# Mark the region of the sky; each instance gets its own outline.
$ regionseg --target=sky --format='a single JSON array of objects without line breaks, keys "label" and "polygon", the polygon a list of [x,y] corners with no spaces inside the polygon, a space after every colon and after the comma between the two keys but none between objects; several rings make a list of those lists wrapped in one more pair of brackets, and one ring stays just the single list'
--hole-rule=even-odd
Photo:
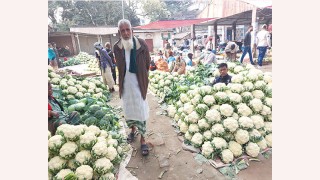
[{"label": "sky", "polygon": [[271,6],[272,4],[272,0],[240,0],[251,4],[252,4],[258,7],[262,7]]}]

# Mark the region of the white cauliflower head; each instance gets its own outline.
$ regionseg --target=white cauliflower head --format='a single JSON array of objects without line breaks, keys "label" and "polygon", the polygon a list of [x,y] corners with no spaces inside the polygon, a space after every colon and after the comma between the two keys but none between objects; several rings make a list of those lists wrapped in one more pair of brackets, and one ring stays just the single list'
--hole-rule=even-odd
[{"label": "white cauliflower head", "polygon": [[222,104],[220,107],[220,111],[222,116],[230,117],[233,113],[234,109],[231,105],[227,104]]},{"label": "white cauliflower head", "polygon": [[261,148],[259,149],[263,150],[267,148],[267,143],[265,139],[263,137],[262,140],[258,142],[257,141],[257,145]]},{"label": "white cauliflower head", "polygon": [[244,88],[242,84],[236,83],[229,83],[228,86],[232,92],[236,93],[240,93],[244,91]]},{"label": "white cauliflower head", "polygon": [[214,124],[211,128],[211,132],[213,136],[222,136],[225,132],[225,130],[222,124],[216,123],[218,124]]},{"label": "white cauliflower head", "polygon": [[187,117],[188,117],[187,120],[189,123],[197,123],[200,118],[197,112],[193,111],[192,110],[192,114],[191,112]]},{"label": "white cauliflower head", "polygon": [[242,129],[238,129],[235,134],[236,143],[237,142],[240,144],[244,144],[248,142],[249,140],[249,135],[248,131]]},{"label": "white cauliflower head", "polygon": [[234,156],[231,150],[229,149],[224,149],[221,153],[221,158],[224,163],[231,163],[233,161],[234,157]]},{"label": "white cauliflower head", "polygon": [[272,106],[272,98],[266,97],[264,100],[265,105],[266,105],[271,108]]},{"label": "white cauliflower head", "polygon": [[209,130],[205,131],[203,134],[204,140],[206,140],[210,141],[212,138],[212,132]]},{"label": "white cauliflower head", "polygon": [[108,149],[107,144],[106,144],[102,142],[98,142],[100,143],[96,143],[92,148],[91,152],[94,158],[99,158],[107,155],[108,151]]},{"label": "white cauliflower head", "polygon": [[90,163],[92,156],[91,158],[91,154],[89,150],[83,150],[79,152],[78,152],[75,157],[75,163],[79,166],[84,165],[88,165]]},{"label": "white cauliflower head", "polygon": [[223,122],[223,126],[230,132],[234,132],[238,129],[239,125],[238,126],[238,121],[232,117],[230,117],[226,118]]},{"label": "white cauliflower head", "polygon": [[110,159],[112,161],[116,158],[118,154],[116,149],[112,146],[109,146],[107,149],[107,155],[106,155],[108,159]]},{"label": "white cauliflower head", "polygon": [[177,110],[176,109],[174,105],[169,105],[167,109],[168,115],[169,117],[173,118],[176,113]]},{"label": "white cauliflower head", "polygon": [[267,134],[272,133],[272,122],[264,122],[265,127],[264,125],[264,127],[266,131]]},{"label": "white cauliflower head", "polygon": [[61,148],[59,154],[62,158],[67,159],[67,160],[70,159],[74,158],[74,157],[78,151],[79,149],[76,143],[74,142],[68,142],[64,144]]},{"label": "white cauliflower head", "polygon": [[242,102],[242,98],[241,95],[240,95],[236,93],[231,93],[227,95],[229,96],[228,97],[231,103],[236,104],[238,104]]},{"label": "white cauliflower head", "polygon": [[200,131],[199,128],[200,127],[196,124],[190,124],[189,127],[188,131],[192,134],[193,134]]},{"label": "white cauliflower head", "polygon": [[211,142],[214,148],[214,149],[218,150],[222,150],[226,148],[227,148],[228,144],[227,144],[226,140],[220,137],[214,137]]},{"label": "white cauliflower head", "polygon": [[214,96],[211,95],[207,95],[203,97],[203,101],[206,105],[210,107],[215,104],[215,100]]},{"label": "white cauliflower head", "polygon": [[180,100],[182,103],[186,103],[190,101],[190,100],[187,94],[183,93],[181,93],[180,96]]},{"label": "white cauliflower head", "polygon": [[224,92],[218,92],[214,94],[215,99],[218,103],[222,103],[227,101],[228,99],[228,97],[226,93]]},{"label": "white cauliflower head", "polygon": [[252,82],[248,81],[247,81],[243,83],[244,90],[248,91],[252,91],[254,88],[254,84]]},{"label": "white cauliflower head", "polygon": [[201,146],[203,142],[203,135],[200,133],[195,133],[192,138],[191,141],[192,144],[196,147],[201,147]]},{"label": "white cauliflower head", "polygon": [[266,134],[265,139],[267,143],[268,147],[272,147],[272,133],[271,133],[267,135]]},{"label": "white cauliflower head", "polygon": [[83,148],[87,149],[91,149],[93,145],[97,142],[97,138],[93,132],[88,132],[80,136],[80,146]]},{"label": "white cauliflower head", "polygon": [[188,130],[188,124],[182,121],[179,126],[179,128],[182,133],[186,133]]},{"label": "white cauliflower head", "polygon": [[75,174],[79,180],[85,180],[92,179],[93,175],[93,170],[90,166],[86,165],[81,165],[83,166],[78,167],[76,170]]},{"label": "white cauliflower head", "polygon": [[256,90],[252,91],[252,96],[253,94],[254,98],[260,99],[264,99],[265,95],[264,94],[261,90]]},{"label": "white cauliflower head", "polygon": [[206,130],[210,128],[210,123],[209,125],[206,119],[202,119],[198,121],[198,123],[199,129],[204,130]]},{"label": "white cauliflower head", "polygon": [[113,165],[110,160],[105,157],[102,158],[98,159],[94,162],[94,163],[93,167],[94,171],[98,173],[100,175],[105,174],[112,171],[113,169]]},{"label": "white cauliflower head", "polygon": [[271,114],[272,113],[271,108],[265,105],[264,104],[261,112],[261,115],[266,116]]},{"label": "white cauliflower head", "polygon": [[254,85],[256,90],[263,90],[265,88],[266,84],[265,82],[260,80],[261,81],[256,81]]},{"label": "white cauliflower head", "polygon": [[184,106],[184,111],[187,115],[191,114],[194,110],[194,106],[189,103],[185,103]]},{"label": "white cauliflower head", "polygon": [[203,154],[206,158],[210,158],[214,150],[212,145],[210,141],[205,141],[202,146],[202,152],[201,150],[202,156]]},{"label": "white cauliflower head", "polygon": [[69,169],[63,169],[59,171],[60,172],[56,174],[55,179],[58,179],[61,180],[59,179],[63,180],[65,177],[66,176],[70,173],[74,172]]},{"label": "white cauliflower head", "polygon": [[260,128],[264,127],[264,120],[262,116],[260,115],[254,115],[250,117],[252,119],[254,126],[256,129],[260,129]]},{"label": "white cauliflower head", "polygon": [[231,82],[234,83],[242,83],[244,79],[242,75],[238,74],[234,76],[232,76]]},{"label": "white cauliflower head", "polygon": [[241,128],[245,129],[249,129],[253,128],[254,124],[253,125],[253,120],[250,118],[245,116],[241,116],[243,117],[240,117],[238,121],[239,121],[239,124]]},{"label": "white cauliflower head", "polygon": [[208,122],[212,124],[212,123],[219,122],[221,121],[221,117],[220,113],[216,110],[215,109],[211,109],[207,111],[205,117],[208,121]]},{"label": "white cauliflower head", "polygon": [[228,145],[228,149],[232,152],[235,157],[240,157],[238,156],[242,155],[243,152],[242,147],[240,144],[234,141],[230,141]]},{"label": "white cauliflower head", "polygon": [[216,91],[223,91],[227,89],[227,87],[225,83],[217,83],[213,85],[213,89]]},{"label": "white cauliflower head", "polygon": [[56,156],[54,157],[48,162],[48,166],[49,170],[52,174],[56,174],[57,173],[62,169],[66,167],[66,163],[68,162],[64,159],[63,160],[60,156]]},{"label": "white cauliflower head", "polygon": [[260,151],[260,147],[255,143],[249,142],[245,149],[246,149],[246,153],[250,156],[252,157],[256,157],[258,156]]},{"label": "white cauliflower head", "polygon": [[249,104],[253,111],[257,112],[257,113],[261,111],[262,111],[263,107],[263,104],[261,100],[256,98],[252,99],[249,103]]},{"label": "white cauliflower head", "polygon": [[252,114],[252,110],[244,103],[240,103],[242,104],[238,104],[237,107],[238,113],[242,116],[248,116]]}]

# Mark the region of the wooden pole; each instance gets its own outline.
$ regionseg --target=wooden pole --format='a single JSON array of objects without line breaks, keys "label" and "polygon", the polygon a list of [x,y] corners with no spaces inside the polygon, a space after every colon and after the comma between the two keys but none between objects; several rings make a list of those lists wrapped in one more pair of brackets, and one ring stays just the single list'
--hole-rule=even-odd
[{"label": "wooden pole", "polygon": [[256,35],[257,31],[256,20],[256,7],[254,7],[252,11],[252,23],[253,29],[251,39],[252,37],[252,42],[251,40],[252,46],[251,44],[252,50],[252,55],[254,59],[256,56]]}]

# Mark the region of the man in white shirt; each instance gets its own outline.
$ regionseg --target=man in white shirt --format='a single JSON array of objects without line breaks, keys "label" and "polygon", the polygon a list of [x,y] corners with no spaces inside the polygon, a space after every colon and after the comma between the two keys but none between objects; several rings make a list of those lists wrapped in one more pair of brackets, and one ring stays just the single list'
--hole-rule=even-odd
[{"label": "man in white shirt", "polygon": [[206,45],[206,49],[209,49],[214,50],[215,49],[212,41],[213,39],[212,35],[211,37],[210,35],[209,40]]},{"label": "man in white shirt", "polygon": [[227,58],[227,60],[235,61],[236,59],[236,55],[239,50],[239,46],[234,42],[233,41],[229,41],[226,46],[225,51]]},{"label": "man in white shirt", "polygon": [[266,53],[267,49],[271,47],[270,40],[270,34],[267,30],[267,26],[265,23],[262,27],[262,30],[258,32],[256,39],[257,43],[257,49],[259,50],[258,61],[258,68],[261,68],[263,59]]}]

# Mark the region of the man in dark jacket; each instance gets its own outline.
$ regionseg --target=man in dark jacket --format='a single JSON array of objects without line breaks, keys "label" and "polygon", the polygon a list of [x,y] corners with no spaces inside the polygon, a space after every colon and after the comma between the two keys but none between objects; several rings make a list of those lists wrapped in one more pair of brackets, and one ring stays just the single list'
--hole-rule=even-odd
[{"label": "man in dark jacket", "polygon": [[106,42],[105,46],[106,48],[106,52],[107,50],[108,54],[111,58],[113,65],[111,69],[113,78],[114,80],[115,85],[116,83],[116,64],[115,59],[113,53],[112,49],[111,51],[111,46],[110,42]]},{"label": "man in dark jacket", "polygon": [[141,146],[142,155],[148,155],[149,149],[147,144],[144,139],[146,131],[146,122],[149,117],[149,109],[146,97],[147,96],[148,82],[148,74],[151,60],[148,48],[146,42],[142,39],[136,37],[132,35],[132,29],[130,21],[123,19],[118,22],[118,31],[120,36],[120,40],[115,44],[113,48],[119,73],[119,95],[123,102],[123,106],[124,116],[126,120],[127,125],[131,128],[131,132],[128,137],[128,141],[132,142],[137,132],[139,132],[141,136],[140,142]]},{"label": "man in dark jacket", "polygon": [[249,26],[247,31],[245,35],[244,42],[244,50],[242,55],[240,61],[242,64],[245,55],[248,53],[249,53],[249,58],[252,65],[254,65],[252,54],[251,47],[251,33],[253,30],[253,26],[251,26],[253,25]]},{"label": "man in dark jacket", "polygon": [[216,78],[215,79],[212,84],[213,85],[217,83],[225,83],[227,86],[229,82],[230,84],[232,76],[228,75],[228,67],[226,63],[221,63],[221,65],[220,63],[218,67],[220,74],[220,76]]}]

